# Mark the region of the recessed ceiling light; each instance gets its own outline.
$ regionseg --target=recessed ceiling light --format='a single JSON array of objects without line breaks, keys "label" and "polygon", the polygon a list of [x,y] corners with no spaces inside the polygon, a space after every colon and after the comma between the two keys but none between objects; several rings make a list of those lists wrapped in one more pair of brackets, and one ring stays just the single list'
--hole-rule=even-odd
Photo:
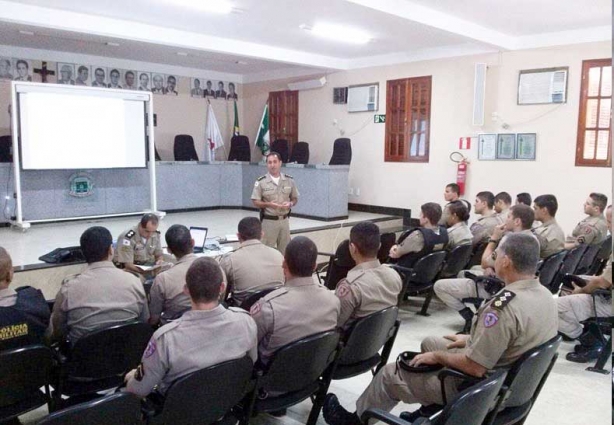
[{"label": "recessed ceiling light", "polygon": [[240,60],[235,61],[236,64],[241,65],[247,65],[248,63],[244,61]]},{"label": "recessed ceiling light", "polygon": [[34,32],[25,30],[19,30],[19,33],[24,35],[28,35],[30,36],[34,35]]},{"label": "recessed ceiling light", "polygon": [[311,27],[304,24],[298,26],[302,29],[309,31],[318,36],[336,41],[357,44],[366,44],[372,39],[367,33],[353,28],[339,25],[321,23],[317,23]]},{"label": "recessed ceiling light", "polygon": [[211,13],[222,14],[227,14],[231,13],[233,9],[232,5],[229,1],[223,0],[209,1],[211,0],[165,0],[166,2],[174,4],[180,6],[184,7],[203,11]]},{"label": "recessed ceiling light", "polygon": [[120,45],[119,43],[113,42],[106,42],[105,44],[108,46],[115,47],[119,47]]},{"label": "recessed ceiling light", "polygon": [[175,53],[179,56],[188,56],[188,53],[184,52],[177,52]]}]

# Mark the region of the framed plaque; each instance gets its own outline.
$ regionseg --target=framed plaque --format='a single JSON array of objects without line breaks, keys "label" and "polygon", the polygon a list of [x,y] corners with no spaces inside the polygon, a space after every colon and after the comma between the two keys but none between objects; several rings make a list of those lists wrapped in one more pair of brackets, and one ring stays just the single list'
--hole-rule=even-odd
[{"label": "framed plaque", "polygon": [[478,134],[478,159],[483,160],[495,160],[496,158],[497,134]]},{"label": "framed plaque", "polygon": [[515,158],[516,150],[516,134],[511,133],[507,134],[497,134],[497,146],[496,155],[497,159],[502,159],[507,160]]},{"label": "framed plaque", "polygon": [[516,150],[516,160],[536,160],[536,133],[517,133]]}]

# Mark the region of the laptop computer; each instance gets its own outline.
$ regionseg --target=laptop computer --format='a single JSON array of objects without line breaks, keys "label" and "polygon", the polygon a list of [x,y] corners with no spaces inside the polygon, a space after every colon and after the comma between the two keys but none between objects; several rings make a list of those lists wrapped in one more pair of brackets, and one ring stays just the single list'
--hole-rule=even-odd
[{"label": "laptop computer", "polygon": [[208,228],[202,227],[191,227],[189,228],[192,239],[194,239],[194,244],[193,253],[202,253],[205,248],[205,243],[207,239]]}]

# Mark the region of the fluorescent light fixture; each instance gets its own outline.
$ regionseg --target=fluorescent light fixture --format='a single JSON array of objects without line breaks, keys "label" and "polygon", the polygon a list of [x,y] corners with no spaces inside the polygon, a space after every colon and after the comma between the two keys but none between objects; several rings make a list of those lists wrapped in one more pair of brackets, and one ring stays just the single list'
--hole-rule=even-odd
[{"label": "fluorescent light fixture", "polygon": [[248,63],[244,61],[240,60],[235,61],[235,64],[242,65],[247,65]]},{"label": "fluorescent light fixture", "polygon": [[224,0],[218,0],[214,1],[208,0],[164,0],[168,3],[171,3],[178,6],[189,8],[206,12],[220,14],[230,14],[233,10],[232,4],[228,1]]},{"label": "fluorescent light fixture", "polygon": [[338,25],[322,23],[317,23],[311,27],[305,24],[298,26],[302,29],[310,31],[314,34],[324,38],[330,39],[336,41],[357,44],[366,44],[372,39],[368,34],[362,31],[349,27]]},{"label": "fluorescent light fixture", "polygon": [[25,30],[19,30],[19,33],[24,35],[28,35],[30,36],[34,35],[34,32]]},{"label": "fluorescent light fixture", "polygon": [[188,56],[188,53],[184,52],[183,52],[179,51],[181,52],[177,52],[175,53],[179,56],[184,56],[184,57]]},{"label": "fluorescent light fixture", "polygon": [[119,43],[113,42],[106,42],[105,44],[108,46],[115,47],[119,47],[120,45]]}]

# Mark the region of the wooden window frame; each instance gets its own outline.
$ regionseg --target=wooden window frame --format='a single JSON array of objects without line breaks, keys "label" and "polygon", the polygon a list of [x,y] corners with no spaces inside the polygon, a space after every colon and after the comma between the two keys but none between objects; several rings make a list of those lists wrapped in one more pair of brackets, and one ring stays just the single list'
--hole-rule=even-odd
[{"label": "wooden window frame", "polygon": [[[393,117],[387,117],[386,121],[384,158],[385,162],[429,163],[430,154],[430,132],[431,120],[432,98],[432,76],[421,76],[387,81],[387,96],[386,107],[387,115],[392,109],[392,88],[400,83],[405,83],[405,104],[398,109],[404,110],[405,115],[404,136],[403,152],[402,155],[391,155],[392,143],[391,139],[392,135]],[[410,152],[412,133],[412,99],[414,95],[411,87],[415,84],[426,84],[428,87],[428,102],[426,106],[426,113],[427,123],[424,130],[425,136],[425,153],[421,156],[410,156]]]},{"label": "wooden window frame", "polygon": [[[607,96],[601,96],[601,90],[602,78],[600,78],[598,91],[598,96],[588,96],[589,82],[589,72],[590,68],[612,66],[612,58],[607,59],[585,60],[582,64],[582,72],[577,133],[576,148],[576,155],[575,166],[605,167],[611,167],[612,161],[612,114],[610,114],[608,151],[607,160],[593,159],[585,159],[584,155],[585,133],[587,129],[586,124],[587,104],[589,99],[596,99],[599,101],[597,107],[597,127],[595,127],[595,132],[605,128],[599,127],[599,113],[601,104],[601,100],[607,98]],[[595,145],[595,153],[597,148],[597,136],[596,134]],[[592,130],[591,126],[588,130]]]}]

